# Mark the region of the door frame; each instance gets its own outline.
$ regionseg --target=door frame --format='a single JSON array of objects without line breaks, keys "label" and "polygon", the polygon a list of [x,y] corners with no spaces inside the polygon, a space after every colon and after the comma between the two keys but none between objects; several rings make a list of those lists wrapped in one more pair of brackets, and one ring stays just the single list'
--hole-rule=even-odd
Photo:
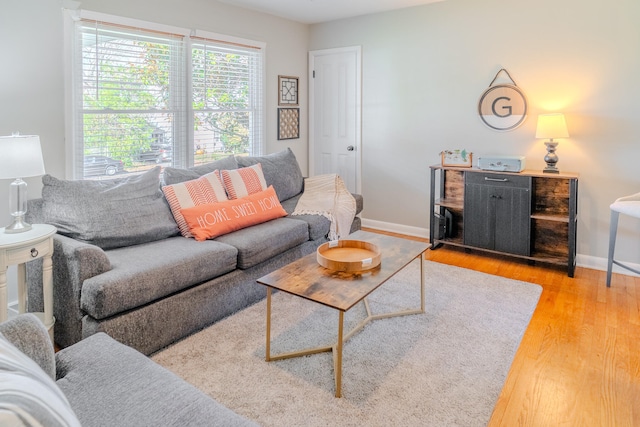
[{"label": "door frame", "polygon": [[356,106],[355,147],[356,169],[355,173],[356,179],[356,193],[362,194],[361,174],[362,168],[362,158],[361,154],[362,144],[362,50],[361,46],[351,46],[347,47],[309,51],[308,68],[309,98],[309,153],[308,157],[309,169],[309,176],[315,176],[315,170],[315,111],[314,107],[315,101],[315,82],[313,73],[315,68],[315,58],[320,56],[343,53],[355,53],[356,57]]}]

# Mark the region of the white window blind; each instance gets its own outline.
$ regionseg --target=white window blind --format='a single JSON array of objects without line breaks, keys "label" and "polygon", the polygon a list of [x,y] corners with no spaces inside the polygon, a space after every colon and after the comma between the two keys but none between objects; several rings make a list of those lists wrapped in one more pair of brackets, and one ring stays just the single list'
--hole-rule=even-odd
[{"label": "white window blind", "polygon": [[180,34],[108,21],[104,19],[80,19],[74,25],[75,39],[72,64],[74,176],[81,178],[98,178],[118,174],[137,173],[157,165],[183,167],[210,162],[226,155],[247,153],[256,155],[262,153],[263,79],[263,49],[234,41],[228,42],[199,37],[190,39],[186,30]]},{"label": "white window blind", "polygon": [[[78,166],[82,177],[109,175],[114,169],[107,169],[112,162],[121,162],[123,169],[116,172],[136,172],[147,169],[163,161],[172,162],[174,154],[181,151],[173,149],[176,142],[185,139],[187,133],[186,106],[186,85],[184,59],[184,36],[128,27],[96,21],[81,20],[77,23],[78,49],[76,73],[77,114],[75,138],[76,158],[84,163]],[[99,165],[105,165],[104,173]]]},{"label": "white window blind", "polygon": [[194,127],[194,142],[196,146],[195,163],[207,163],[209,153],[223,152],[228,153],[261,153],[262,115],[262,71],[263,67],[261,49],[249,46],[219,42],[202,38],[193,38],[191,54],[192,70],[192,103]]}]

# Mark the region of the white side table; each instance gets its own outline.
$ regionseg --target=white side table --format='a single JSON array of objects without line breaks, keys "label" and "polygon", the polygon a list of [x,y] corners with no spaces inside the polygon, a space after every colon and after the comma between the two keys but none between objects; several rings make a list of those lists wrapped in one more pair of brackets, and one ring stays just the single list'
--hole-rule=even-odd
[{"label": "white side table", "polygon": [[17,265],[18,271],[18,290],[19,312],[23,314],[26,310],[27,291],[26,286],[26,262],[43,257],[43,291],[44,313],[33,313],[41,319],[48,331],[53,342],[53,327],[55,320],[53,316],[53,283],[52,270],[53,236],[57,231],[55,227],[47,224],[33,224],[31,230],[19,233],[11,234],[4,233],[4,228],[0,228],[0,322],[7,320],[8,314],[7,280],[6,271],[10,265]]}]

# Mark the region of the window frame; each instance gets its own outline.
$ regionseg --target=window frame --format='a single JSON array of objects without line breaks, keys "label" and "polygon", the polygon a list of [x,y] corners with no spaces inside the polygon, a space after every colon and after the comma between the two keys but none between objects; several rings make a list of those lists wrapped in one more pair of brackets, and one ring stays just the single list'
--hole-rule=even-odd
[{"label": "window frame", "polygon": [[252,78],[256,79],[259,90],[257,104],[252,110],[259,122],[251,129],[250,155],[258,156],[264,154],[266,145],[265,134],[265,123],[266,115],[265,102],[266,92],[264,87],[266,79],[266,43],[202,30],[182,28],[130,18],[79,9],[77,10],[64,9],[65,90],[65,154],[66,164],[65,175],[71,179],[84,179],[84,141],[76,137],[82,133],[75,130],[82,125],[82,111],[77,102],[82,99],[81,86],[76,83],[77,71],[80,66],[75,62],[82,59],[76,55],[78,38],[76,32],[76,22],[80,20],[94,20],[118,26],[137,28],[144,31],[168,33],[183,37],[184,43],[182,47],[184,61],[181,72],[184,76],[182,83],[185,98],[182,104],[185,110],[180,112],[185,122],[185,143],[174,142],[174,154],[171,166],[181,168],[194,166],[194,121],[192,75],[193,71],[192,56],[192,41],[202,39],[223,44],[241,46],[254,49],[258,52],[260,68]]}]

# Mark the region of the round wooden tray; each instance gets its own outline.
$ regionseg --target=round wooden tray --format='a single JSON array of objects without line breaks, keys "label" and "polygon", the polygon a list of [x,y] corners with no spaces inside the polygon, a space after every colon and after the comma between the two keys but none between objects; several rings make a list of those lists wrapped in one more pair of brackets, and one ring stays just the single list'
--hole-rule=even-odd
[{"label": "round wooden tray", "polygon": [[371,243],[357,240],[338,240],[324,243],[317,250],[317,262],[322,266],[333,271],[354,272],[370,270],[381,264],[381,251],[377,246]]}]

